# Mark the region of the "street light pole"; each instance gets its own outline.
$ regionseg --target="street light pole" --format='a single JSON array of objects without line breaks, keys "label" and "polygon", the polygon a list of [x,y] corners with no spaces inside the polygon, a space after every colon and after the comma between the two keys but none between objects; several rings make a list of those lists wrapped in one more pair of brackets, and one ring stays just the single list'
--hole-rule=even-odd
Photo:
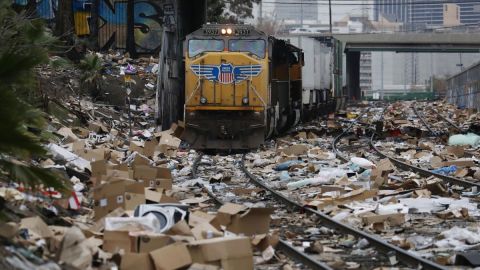
[{"label": "street light pole", "polygon": [[330,32],[332,35],[332,11],[331,4],[331,0],[329,0],[329,24]]}]

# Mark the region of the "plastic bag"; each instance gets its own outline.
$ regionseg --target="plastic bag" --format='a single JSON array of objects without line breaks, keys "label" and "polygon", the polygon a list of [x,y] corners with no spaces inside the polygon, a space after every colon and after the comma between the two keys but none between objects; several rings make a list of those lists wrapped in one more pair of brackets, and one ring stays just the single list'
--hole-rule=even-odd
[{"label": "plastic bag", "polygon": [[452,146],[461,145],[469,145],[473,147],[480,145],[480,136],[477,135],[473,133],[469,133],[465,135],[461,134],[459,134],[450,136],[449,141],[448,139],[448,144]]},{"label": "plastic bag", "polygon": [[432,172],[439,174],[445,175],[449,175],[455,173],[457,170],[457,166],[453,165],[449,166],[443,167],[436,169],[432,170]]},{"label": "plastic bag", "polygon": [[300,160],[290,160],[285,162],[284,162],[277,165],[274,169],[274,170],[279,171],[288,170],[291,166],[302,163],[302,161]]},{"label": "plastic bag", "polygon": [[362,168],[366,169],[370,169],[375,167],[375,164],[368,160],[364,158],[357,157],[353,157],[349,160],[353,163],[357,165]]}]

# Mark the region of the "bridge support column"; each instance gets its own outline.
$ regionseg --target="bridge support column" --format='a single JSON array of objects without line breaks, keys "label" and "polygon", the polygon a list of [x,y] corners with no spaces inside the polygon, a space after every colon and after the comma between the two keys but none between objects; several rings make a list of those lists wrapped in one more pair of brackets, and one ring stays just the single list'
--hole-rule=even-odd
[{"label": "bridge support column", "polygon": [[346,75],[347,91],[347,95],[349,100],[361,100],[360,79],[360,52],[346,52]]}]

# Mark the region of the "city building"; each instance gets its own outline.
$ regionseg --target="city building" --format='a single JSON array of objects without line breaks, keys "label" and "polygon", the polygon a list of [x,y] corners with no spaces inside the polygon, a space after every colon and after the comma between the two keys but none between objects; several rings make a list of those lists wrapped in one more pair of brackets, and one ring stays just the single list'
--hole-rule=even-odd
[{"label": "city building", "polygon": [[282,0],[281,3],[275,4],[275,8],[274,11],[276,20],[282,20],[284,21],[301,25],[307,22],[310,23],[316,23],[318,20],[318,6],[310,4],[313,2],[306,1],[298,0]]},{"label": "city building", "polygon": [[452,3],[447,3],[442,0],[374,0],[374,20],[378,21],[382,16],[394,22],[403,22],[405,26],[405,30],[418,30],[442,27],[449,27],[461,25],[476,24],[480,23],[480,3],[466,2],[456,1]]}]

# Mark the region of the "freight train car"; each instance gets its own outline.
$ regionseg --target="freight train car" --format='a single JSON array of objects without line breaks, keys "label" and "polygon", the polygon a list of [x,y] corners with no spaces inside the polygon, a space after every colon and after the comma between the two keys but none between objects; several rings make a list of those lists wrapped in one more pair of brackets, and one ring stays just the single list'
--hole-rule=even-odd
[{"label": "freight train car", "polygon": [[302,51],[309,57],[305,57],[304,66],[302,69],[302,85],[303,91],[302,120],[306,121],[310,118],[320,115],[324,115],[330,111],[334,110],[334,104],[330,91],[332,82],[331,81],[331,77],[332,75],[330,69],[332,57],[331,50],[326,44],[314,38],[307,36],[295,34],[280,36],[279,38],[286,40],[291,44],[302,49]]},{"label": "freight train car", "polygon": [[183,139],[189,143],[192,148],[202,150],[206,149],[225,150],[229,149],[242,150],[254,149],[261,145],[268,137],[285,131],[298,123],[302,116],[303,105],[302,68],[305,59],[302,50],[283,40],[270,37],[248,25],[216,25],[206,25],[187,36],[184,55],[185,63],[185,130]]}]

